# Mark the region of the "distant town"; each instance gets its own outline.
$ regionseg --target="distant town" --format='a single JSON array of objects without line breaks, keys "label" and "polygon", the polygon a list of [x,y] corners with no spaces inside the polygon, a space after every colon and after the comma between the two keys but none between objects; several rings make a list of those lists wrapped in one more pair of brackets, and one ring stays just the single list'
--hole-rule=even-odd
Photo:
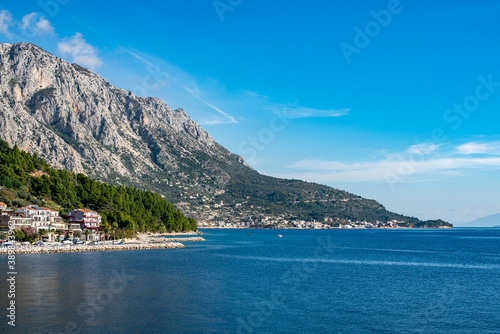
[{"label": "distant town", "polygon": [[[407,228],[411,227],[407,222],[395,220],[385,222],[379,221],[374,222],[345,220],[326,218],[324,222],[297,220],[292,220],[278,219],[271,217],[266,217],[259,219],[254,219],[248,217],[239,222],[227,222],[223,221],[203,222],[198,223],[198,228],[264,228],[287,229],[360,229],[383,228]],[[446,226],[442,226],[439,228],[449,228]]]}]

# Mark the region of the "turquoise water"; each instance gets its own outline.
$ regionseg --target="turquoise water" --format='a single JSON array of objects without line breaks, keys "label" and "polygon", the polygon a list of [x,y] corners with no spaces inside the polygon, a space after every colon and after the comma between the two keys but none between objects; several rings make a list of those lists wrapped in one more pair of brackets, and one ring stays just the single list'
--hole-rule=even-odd
[{"label": "turquoise water", "polygon": [[[186,242],[185,249],[27,255],[17,255],[16,310],[16,331],[21,333],[500,333],[500,229],[456,229],[452,230],[204,230],[207,242]],[[11,332],[4,314],[0,332]],[[6,286],[2,283],[1,300],[6,301]],[[6,256],[0,256],[0,261],[7,262]]]}]

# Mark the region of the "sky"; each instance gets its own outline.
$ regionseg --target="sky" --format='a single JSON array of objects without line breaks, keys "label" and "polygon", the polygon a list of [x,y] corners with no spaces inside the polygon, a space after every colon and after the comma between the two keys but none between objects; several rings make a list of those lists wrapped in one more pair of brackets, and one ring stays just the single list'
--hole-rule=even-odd
[{"label": "sky", "polygon": [[144,1],[8,0],[0,4],[0,42],[31,42],[62,58],[89,68],[116,86],[133,91],[136,95],[161,97],[172,109],[182,108],[221,144],[241,156],[258,171],[268,175],[317,182],[377,200],[389,210],[423,219],[442,219],[452,222],[467,222],[486,215],[500,213],[500,42],[500,4],[492,0],[461,1],[397,0],[334,1],[190,0]]}]

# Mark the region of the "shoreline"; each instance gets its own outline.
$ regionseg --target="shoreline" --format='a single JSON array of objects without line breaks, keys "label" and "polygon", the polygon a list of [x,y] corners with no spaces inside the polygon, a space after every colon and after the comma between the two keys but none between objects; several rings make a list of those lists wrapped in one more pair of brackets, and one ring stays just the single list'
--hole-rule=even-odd
[{"label": "shoreline", "polygon": [[84,244],[62,245],[61,244],[40,246],[30,245],[15,245],[13,249],[8,247],[0,247],[0,255],[6,255],[13,251],[16,254],[40,254],[55,253],[78,252],[114,251],[129,250],[167,249],[182,248],[186,246],[180,242],[197,241],[207,241],[199,236],[203,233],[197,232],[175,232],[173,233],[145,233],[137,234],[137,237],[132,239],[120,239],[124,242],[121,244],[113,244],[109,241],[105,241],[100,244],[94,245]]},{"label": "shoreline", "polygon": [[203,226],[198,229],[218,229],[251,230],[360,230],[383,229],[390,229],[394,230],[401,229],[416,229],[414,230],[423,229],[452,229],[456,228],[455,226],[451,227],[450,226],[428,227],[368,227],[370,228],[364,227],[359,227],[343,228],[339,227],[325,228],[308,228],[286,227],[287,228],[279,227],[228,227],[224,226],[224,227]]}]

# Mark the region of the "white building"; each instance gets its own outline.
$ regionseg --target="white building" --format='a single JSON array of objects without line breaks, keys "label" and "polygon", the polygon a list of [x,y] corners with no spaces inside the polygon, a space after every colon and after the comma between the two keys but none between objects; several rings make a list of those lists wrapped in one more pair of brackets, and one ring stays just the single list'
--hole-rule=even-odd
[{"label": "white building", "polygon": [[26,206],[28,207],[23,207],[16,210],[15,213],[19,215],[22,215],[27,218],[30,218],[31,222],[31,226],[35,228],[37,232],[41,230],[49,230],[49,227],[51,219],[51,211],[47,209],[36,206]]}]

